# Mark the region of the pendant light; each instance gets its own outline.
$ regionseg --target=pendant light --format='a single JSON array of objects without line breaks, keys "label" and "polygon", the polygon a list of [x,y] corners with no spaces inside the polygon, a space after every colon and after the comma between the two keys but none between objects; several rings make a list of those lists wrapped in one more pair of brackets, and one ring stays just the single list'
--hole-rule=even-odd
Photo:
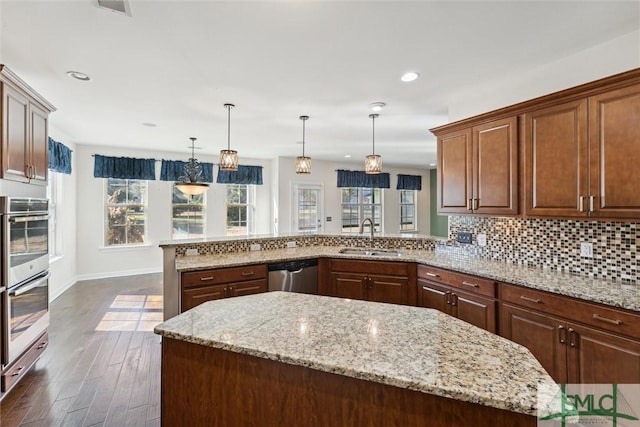
[{"label": "pendant light", "polygon": [[238,167],[238,158],[237,151],[230,149],[230,109],[236,106],[233,104],[228,103],[223,106],[228,109],[228,146],[226,150],[220,150],[219,166],[221,170],[226,171],[237,171]]},{"label": "pendant light", "polygon": [[311,158],[306,156],[305,155],[305,123],[309,118],[309,116],[304,115],[299,117],[303,124],[303,133],[302,146],[303,144],[302,156],[297,156],[295,164],[295,169],[297,174],[311,174]]},{"label": "pendant light", "polygon": [[194,152],[196,137],[190,137],[192,155],[188,162],[184,167],[184,175],[178,177],[178,181],[175,185],[178,190],[187,195],[198,195],[207,191],[209,184],[202,182],[197,182],[200,180],[202,173],[202,166],[195,158]]},{"label": "pendant light", "polygon": [[372,154],[366,156],[365,161],[365,174],[380,174],[382,170],[382,160],[380,155],[375,155],[375,119],[380,115],[376,114],[370,114],[368,117],[372,119],[373,129],[373,145]]}]

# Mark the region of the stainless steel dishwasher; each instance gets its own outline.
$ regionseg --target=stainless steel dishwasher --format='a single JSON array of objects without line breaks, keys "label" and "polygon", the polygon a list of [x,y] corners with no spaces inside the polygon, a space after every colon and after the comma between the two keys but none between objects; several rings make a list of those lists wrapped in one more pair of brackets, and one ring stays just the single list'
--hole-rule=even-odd
[{"label": "stainless steel dishwasher", "polygon": [[307,259],[280,263],[276,263],[268,265],[269,276],[268,277],[268,287],[269,291],[277,291],[296,292],[318,295],[317,276],[317,259]]}]

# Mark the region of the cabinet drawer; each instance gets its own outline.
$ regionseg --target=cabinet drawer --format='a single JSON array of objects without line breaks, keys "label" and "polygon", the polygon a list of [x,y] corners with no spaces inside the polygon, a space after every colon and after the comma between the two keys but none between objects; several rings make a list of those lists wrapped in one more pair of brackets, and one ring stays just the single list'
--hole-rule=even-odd
[{"label": "cabinet drawer", "polygon": [[496,297],[496,283],[492,280],[454,272],[447,270],[424,265],[418,265],[418,270],[417,274],[418,278],[423,278],[435,282],[444,284],[466,291],[492,297]]},{"label": "cabinet drawer", "polygon": [[552,314],[599,328],[636,338],[640,338],[640,315],[619,309],[607,307],[599,304],[582,301],[569,297],[551,294],[546,292],[510,285],[501,284],[501,300],[540,311]]},{"label": "cabinet drawer", "polygon": [[48,333],[44,333],[33,345],[2,374],[2,392],[6,392],[22,378],[30,369],[47,347],[48,345]]},{"label": "cabinet drawer", "polygon": [[239,282],[249,280],[262,279],[267,277],[267,268],[265,264],[259,264],[240,267],[226,268],[189,272],[182,273],[182,284],[183,288],[206,285],[229,283],[230,282]]},{"label": "cabinet drawer", "polygon": [[398,276],[408,276],[409,271],[408,264],[404,262],[388,262],[366,261],[355,260],[335,259],[331,259],[330,271],[335,272],[347,272],[371,274],[384,274]]}]

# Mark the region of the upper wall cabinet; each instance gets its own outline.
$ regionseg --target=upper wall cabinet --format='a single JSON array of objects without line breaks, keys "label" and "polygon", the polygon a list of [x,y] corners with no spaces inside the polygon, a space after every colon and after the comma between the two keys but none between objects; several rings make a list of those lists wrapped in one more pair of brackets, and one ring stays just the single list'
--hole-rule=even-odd
[{"label": "upper wall cabinet", "polygon": [[2,141],[2,178],[17,181],[28,182],[45,185],[47,180],[48,160],[48,115],[56,109],[8,69],[0,64],[0,90],[2,94],[1,113],[1,122],[2,130],[0,134]]},{"label": "upper wall cabinet", "polygon": [[443,213],[465,213],[504,215],[514,215],[518,213],[518,162],[517,117],[512,117],[489,122],[476,126],[449,133],[438,135],[438,212]]},{"label": "upper wall cabinet", "polygon": [[[518,193],[522,198],[522,213],[528,217],[636,219],[640,216],[640,193],[637,189],[640,174],[640,68],[436,128],[431,130],[438,138],[438,213],[506,215],[518,214]],[[523,174],[518,176],[518,164]]]}]

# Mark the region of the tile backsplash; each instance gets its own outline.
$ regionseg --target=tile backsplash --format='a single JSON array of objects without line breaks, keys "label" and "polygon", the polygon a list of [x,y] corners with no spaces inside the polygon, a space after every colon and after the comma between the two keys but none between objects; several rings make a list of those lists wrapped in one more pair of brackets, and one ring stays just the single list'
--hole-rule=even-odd
[{"label": "tile backsplash", "polygon": [[[640,223],[562,220],[554,219],[475,217],[449,216],[449,238],[455,240],[458,231],[472,232],[474,242],[470,245],[455,245],[458,250],[470,252],[483,257],[527,265],[572,272],[592,277],[612,279],[632,283],[638,283],[639,266]],[[581,242],[591,243],[593,247],[593,258],[580,256]],[[480,232],[486,234],[487,244],[483,247],[477,246],[477,236]]]}]

